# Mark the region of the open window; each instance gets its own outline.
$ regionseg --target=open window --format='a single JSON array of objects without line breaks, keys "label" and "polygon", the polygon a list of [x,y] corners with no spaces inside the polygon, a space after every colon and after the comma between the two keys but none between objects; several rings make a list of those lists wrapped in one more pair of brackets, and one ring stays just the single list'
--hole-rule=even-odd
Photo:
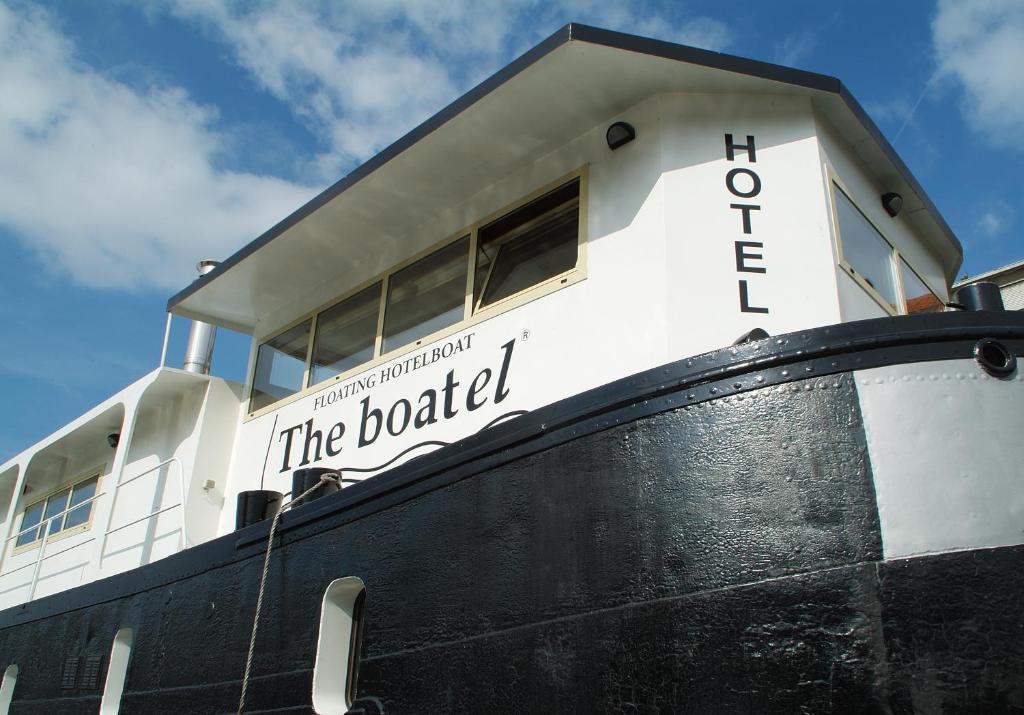
[{"label": "open window", "polygon": [[314,667],[312,700],[314,709],[318,715],[343,715],[351,708],[356,692],[365,600],[365,589],[363,581],[356,577],[345,577],[331,582],[326,589],[322,603],[316,658]]},{"label": "open window", "polygon": [[576,179],[500,218],[478,231],[474,304],[476,310],[498,303],[534,286],[559,276],[573,269],[578,260],[580,180]]},{"label": "open window", "polygon": [[585,191],[585,174],[580,170],[571,179],[485,218],[454,235],[459,237],[396,266],[344,297],[325,305],[301,321],[259,345],[256,355],[248,411],[250,416],[286,398],[309,391],[327,381],[339,379],[416,347],[426,340],[441,337],[475,321],[486,319],[584,278],[583,250],[585,219],[581,213]]}]

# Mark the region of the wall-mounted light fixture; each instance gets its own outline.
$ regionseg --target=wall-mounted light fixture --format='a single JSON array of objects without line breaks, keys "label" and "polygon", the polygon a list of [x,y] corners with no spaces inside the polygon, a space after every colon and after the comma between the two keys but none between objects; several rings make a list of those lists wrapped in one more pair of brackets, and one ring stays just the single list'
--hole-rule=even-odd
[{"label": "wall-mounted light fixture", "polygon": [[896,217],[901,211],[903,204],[903,198],[900,194],[893,192],[884,193],[880,198],[883,208],[892,217]]},{"label": "wall-mounted light fixture", "polygon": [[107,436],[107,441],[108,445],[112,448],[116,448],[119,443],[119,433],[112,433]]},{"label": "wall-mounted light fixture", "polygon": [[635,139],[636,135],[635,127],[626,122],[620,121],[614,123],[608,127],[606,134],[606,140],[610,149],[615,150]]}]

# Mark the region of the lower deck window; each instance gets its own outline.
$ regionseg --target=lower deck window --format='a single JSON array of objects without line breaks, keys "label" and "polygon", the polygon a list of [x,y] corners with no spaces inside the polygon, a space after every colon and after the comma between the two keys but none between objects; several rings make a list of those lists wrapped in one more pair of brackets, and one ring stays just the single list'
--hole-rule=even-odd
[{"label": "lower deck window", "polygon": [[99,478],[97,474],[66,488],[59,490],[25,508],[19,529],[20,533],[15,542],[16,547],[28,545],[42,539],[45,528],[49,536],[89,526],[93,502],[84,503],[95,496]]}]

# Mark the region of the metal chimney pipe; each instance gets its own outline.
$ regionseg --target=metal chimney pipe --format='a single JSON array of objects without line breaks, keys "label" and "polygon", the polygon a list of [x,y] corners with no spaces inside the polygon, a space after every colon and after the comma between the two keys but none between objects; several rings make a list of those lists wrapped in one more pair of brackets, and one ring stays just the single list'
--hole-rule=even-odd
[{"label": "metal chimney pipe", "polygon": [[954,300],[963,306],[965,310],[974,311],[1001,311],[1005,310],[999,286],[991,282],[979,282],[963,286],[957,290]]},{"label": "metal chimney pipe", "polygon": [[[200,321],[193,321],[189,336],[183,367],[185,371],[201,374],[208,374],[210,369],[216,336],[216,327]],[[196,265],[200,276],[205,275],[214,269],[219,263],[212,260],[205,260]]]}]

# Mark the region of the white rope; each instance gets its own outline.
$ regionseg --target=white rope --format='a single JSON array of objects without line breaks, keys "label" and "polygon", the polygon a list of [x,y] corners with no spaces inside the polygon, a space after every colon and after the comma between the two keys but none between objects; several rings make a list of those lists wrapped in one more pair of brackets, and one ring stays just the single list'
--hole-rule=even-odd
[{"label": "white rope", "polygon": [[245,707],[246,697],[253,661],[258,626],[268,573],[273,542],[279,520],[284,511],[310,494],[327,482],[334,482],[340,485],[341,479],[341,474],[337,472],[328,472],[321,475],[318,482],[300,495],[292,499],[281,507],[273,518],[268,538],[252,629],[239,703],[237,715],[243,715]]}]

